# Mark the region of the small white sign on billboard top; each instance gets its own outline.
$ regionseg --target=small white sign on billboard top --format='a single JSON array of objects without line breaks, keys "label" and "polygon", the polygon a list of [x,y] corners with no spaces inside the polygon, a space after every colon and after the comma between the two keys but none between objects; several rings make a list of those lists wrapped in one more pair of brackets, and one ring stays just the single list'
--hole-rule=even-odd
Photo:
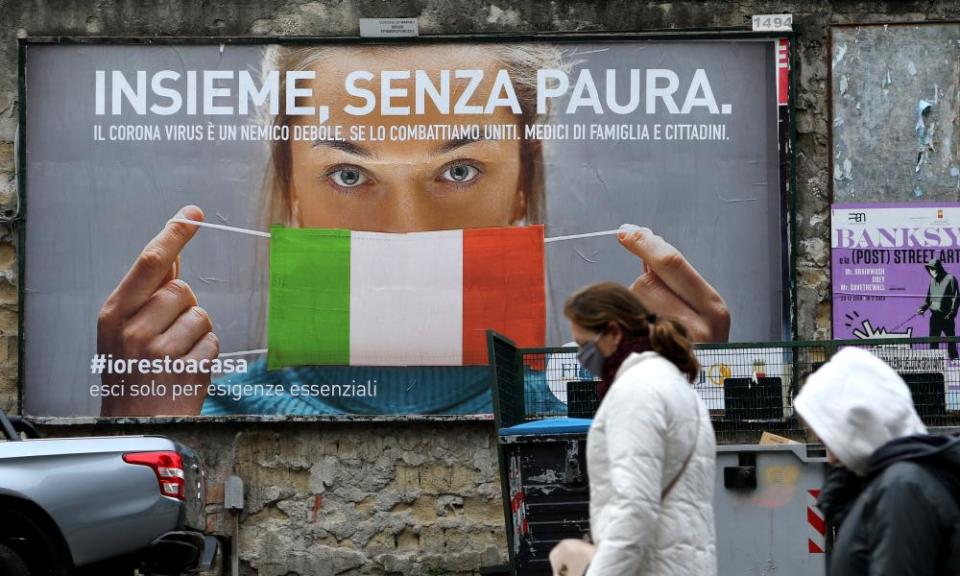
[{"label": "small white sign on billboard top", "polygon": [[792,14],[768,14],[766,15],[756,15],[752,16],[752,30],[761,32],[780,31],[792,31],[793,18]]},{"label": "small white sign on billboard top", "polygon": [[418,21],[416,18],[360,18],[360,37],[380,38],[395,37],[415,37],[419,36]]}]

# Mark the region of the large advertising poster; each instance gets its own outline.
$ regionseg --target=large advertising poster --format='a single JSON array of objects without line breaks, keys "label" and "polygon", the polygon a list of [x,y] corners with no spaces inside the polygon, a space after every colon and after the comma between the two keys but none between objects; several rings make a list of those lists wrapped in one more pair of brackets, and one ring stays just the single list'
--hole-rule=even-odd
[{"label": "large advertising poster", "polygon": [[[701,341],[779,340],[788,330],[782,164],[787,78],[785,39],[661,41],[635,39],[600,42],[320,44],[27,44],[25,48],[25,152],[24,411],[36,416],[485,414],[491,411],[484,332],[494,327],[524,346],[556,346],[571,341],[562,305],[569,294],[587,283],[611,280],[633,286],[654,313],[681,317]],[[527,392],[543,406],[564,400],[551,395],[539,366],[527,366]],[[726,302],[731,324],[717,320],[717,294]],[[615,233],[624,224],[637,225],[625,237]]]}]

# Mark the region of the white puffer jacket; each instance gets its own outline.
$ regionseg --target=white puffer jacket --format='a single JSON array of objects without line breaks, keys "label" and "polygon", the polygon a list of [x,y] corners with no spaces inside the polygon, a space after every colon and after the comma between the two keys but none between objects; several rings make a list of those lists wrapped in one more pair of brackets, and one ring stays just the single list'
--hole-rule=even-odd
[{"label": "white puffer jacket", "polygon": [[[630,355],[621,366],[613,384],[599,407],[588,435],[587,457],[590,486],[590,521],[592,537],[598,547],[586,576],[713,576],[717,573],[713,508],[715,457],[715,436],[706,407],[677,367],[654,351]],[[662,503],[660,497],[676,477],[677,481]],[[692,454],[685,469],[684,462]]]}]

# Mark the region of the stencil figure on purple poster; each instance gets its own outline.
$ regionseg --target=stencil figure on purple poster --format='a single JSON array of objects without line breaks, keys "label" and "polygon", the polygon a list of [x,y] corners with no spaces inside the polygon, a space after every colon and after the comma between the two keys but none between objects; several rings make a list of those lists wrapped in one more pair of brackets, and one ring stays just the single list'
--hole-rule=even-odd
[{"label": "stencil figure on purple poster", "polygon": [[[945,270],[943,263],[937,257],[928,261],[925,268],[931,279],[926,298],[916,313],[922,316],[925,312],[930,311],[929,324],[929,336],[933,337],[944,336],[952,337],[956,335],[955,322],[957,312],[960,307],[960,295],[958,295],[958,284],[956,278]],[[956,342],[949,342],[947,346],[950,360],[956,360],[958,355]],[[938,348],[938,343],[931,343],[930,347],[934,349]]]}]

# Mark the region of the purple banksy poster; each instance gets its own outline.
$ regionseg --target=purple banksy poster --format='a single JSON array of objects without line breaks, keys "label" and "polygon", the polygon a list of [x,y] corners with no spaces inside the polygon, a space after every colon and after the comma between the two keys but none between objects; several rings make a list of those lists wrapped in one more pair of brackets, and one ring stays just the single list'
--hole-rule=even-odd
[{"label": "purple banksy poster", "polygon": [[832,212],[833,336],[838,339],[897,338],[955,335],[955,321],[960,301],[957,277],[960,273],[960,203],[936,204],[834,204]]},{"label": "purple banksy poster", "polygon": [[[956,336],[956,316],[960,305],[960,203],[911,203],[907,204],[835,204],[832,208],[832,251],[833,337],[837,339],[869,339]],[[907,354],[915,370],[950,372],[959,365],[956,345],[934,345],[916,347]]]}]

